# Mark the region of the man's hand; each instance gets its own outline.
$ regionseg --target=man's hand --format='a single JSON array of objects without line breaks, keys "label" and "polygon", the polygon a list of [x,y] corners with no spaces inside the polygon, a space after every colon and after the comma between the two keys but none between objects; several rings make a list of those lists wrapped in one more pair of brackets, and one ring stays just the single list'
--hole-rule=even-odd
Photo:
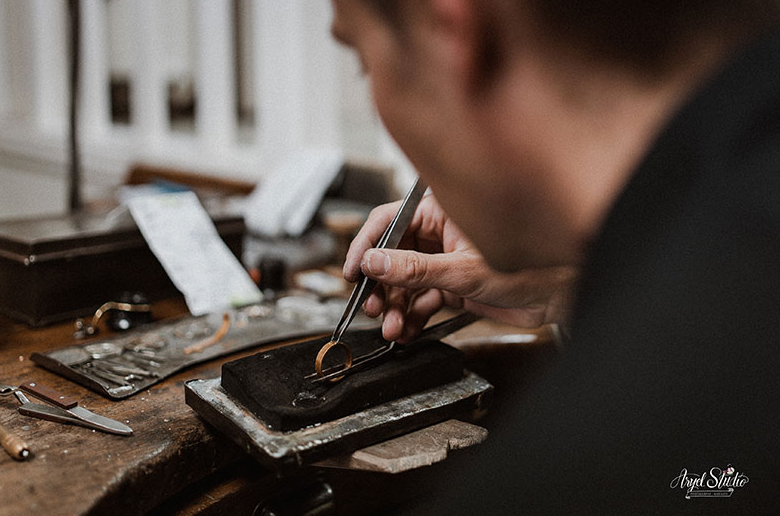
[{"label": "man's hand", "polygon": [[549,322],[561,322],[568,307],[569,295],[576,275],[575,268],[561,267],[523,271],[511,274],[498,273],[489,267],[476,249],[443,211],[433,196],[428,194],[421,202],[397,250],[385,249],[372,249],[399,208],[400,202],[385,204],[374,209],[350,246],[344,266],[344,276],[349,281],[357,281],[360,271],[381,283],[364,303],[365,313],[374,318],[384,313],[383,338],[404,343],[413,339],[422,329],[430,317],[444,305],[459,308],[520,326],[533,327]]}]

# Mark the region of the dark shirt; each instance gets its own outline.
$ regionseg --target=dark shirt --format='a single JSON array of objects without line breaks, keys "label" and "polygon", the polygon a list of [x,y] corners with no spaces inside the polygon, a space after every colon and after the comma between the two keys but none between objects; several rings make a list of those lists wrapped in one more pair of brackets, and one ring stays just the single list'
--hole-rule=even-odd
[{"label": "dark shirt", "polygon": [[[771,34],[750,45],[686,103],[665,128],[617,200],[588,254],[572,321],[572,339],[554,367],[514,395],[513,410],[495,428],[487,443],[452,456],[420,514],[780,514],[780,34]],[[718,490],[734,486],[730,498],[686,498],[687,489],[679,485],[711,471],[716,475],[734,467]]]}]

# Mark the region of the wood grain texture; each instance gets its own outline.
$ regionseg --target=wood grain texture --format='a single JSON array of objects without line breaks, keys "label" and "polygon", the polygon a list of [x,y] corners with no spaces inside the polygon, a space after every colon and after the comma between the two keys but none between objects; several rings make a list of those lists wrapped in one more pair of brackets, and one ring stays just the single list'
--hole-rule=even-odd
[{"label": "wood grain texture", "polygon": [[[15,410],[19,404],[13,395],[0,398],[0,423],[27,441],[34,456],[22,463],[14,461],[6,454],[0,455],[0,515],[45,514],[49,515],[110,514],[117,516],[144,513],[189,485],[242,457],[243,453],[200,420],[184,403],[183,383],[188,378],[218,376],[220,363],[211,363],[185,371],[127,400],[113,402],[38,367],[28,360],[32,351],[46,351],[73,342],[69,323],[35,331],[4,319],[0,323],[4,336],[0,353],[0,382],[15,385],[28,381],[37,381],[75,399],[94,412],[129,424],[135,432],[131,437],[116,436],[76,426],[60,424],[19,415]],[[185,310],[181,301],[172,301],[157,307],[160,314],[175,315]]]},{"label": "wood grain texture", "polygon": [[50,403],[56,406],[67,410],[76,407],[78,403],[78,400],[70,396],[62,394],[51,388],[41,384],[38,382],[27,382],[18,387],[23,391],[37,397],[42,400]]},{"label": "wood grain texture", "polygon": [[482,442],[487,438],[488,430],[470,423],[452,419],[358,450],[349,455],[330,458],[316,464],[319,466],[346,469],[381,472],[395,474],[431,465],[446,459],[449,451],[465,448]]}]

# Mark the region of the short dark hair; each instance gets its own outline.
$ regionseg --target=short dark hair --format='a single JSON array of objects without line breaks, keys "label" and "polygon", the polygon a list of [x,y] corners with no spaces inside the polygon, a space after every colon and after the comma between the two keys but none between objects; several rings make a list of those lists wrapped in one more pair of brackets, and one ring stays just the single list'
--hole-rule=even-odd
[{"label": "short dark hair", "polygon": [[[780,23],[780,0],[536,0],[505,0],[514,10],[531,16],[547,31],[555,35],[554,41],[581,49],[600,59],[616,62],[651,75],[661,74],[671,64],[678,53],[684,50],[689,43],[700,37],[714,37],[726,45],[734,44],[754,33]],[[403,0],[365,0],[378,14],[397,27],[401,25]]]},{"label": "short dark hair", "polygon": [[665,70],[678,53],[685,50],[686,45],[702,37],[714,38],[726,45],[736,43],[755,33],[778,23],[780,19],[780,0],[622,0],[525,0],[527,6],[542,25],[553,30],[568,44],[578,44],[595,56],[617,61],[652,73]]}]

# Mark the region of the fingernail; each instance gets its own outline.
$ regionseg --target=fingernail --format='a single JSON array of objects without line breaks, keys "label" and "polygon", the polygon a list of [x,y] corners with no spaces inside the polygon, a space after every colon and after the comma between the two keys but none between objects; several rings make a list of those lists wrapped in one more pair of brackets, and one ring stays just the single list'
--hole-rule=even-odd
[{"label": "fingernail", "polygon": [[383,276],[390,270],[390,258],[387,254],[380,251],[373,250],[366,253],[364,262],[361,266],[374,276]]}]

